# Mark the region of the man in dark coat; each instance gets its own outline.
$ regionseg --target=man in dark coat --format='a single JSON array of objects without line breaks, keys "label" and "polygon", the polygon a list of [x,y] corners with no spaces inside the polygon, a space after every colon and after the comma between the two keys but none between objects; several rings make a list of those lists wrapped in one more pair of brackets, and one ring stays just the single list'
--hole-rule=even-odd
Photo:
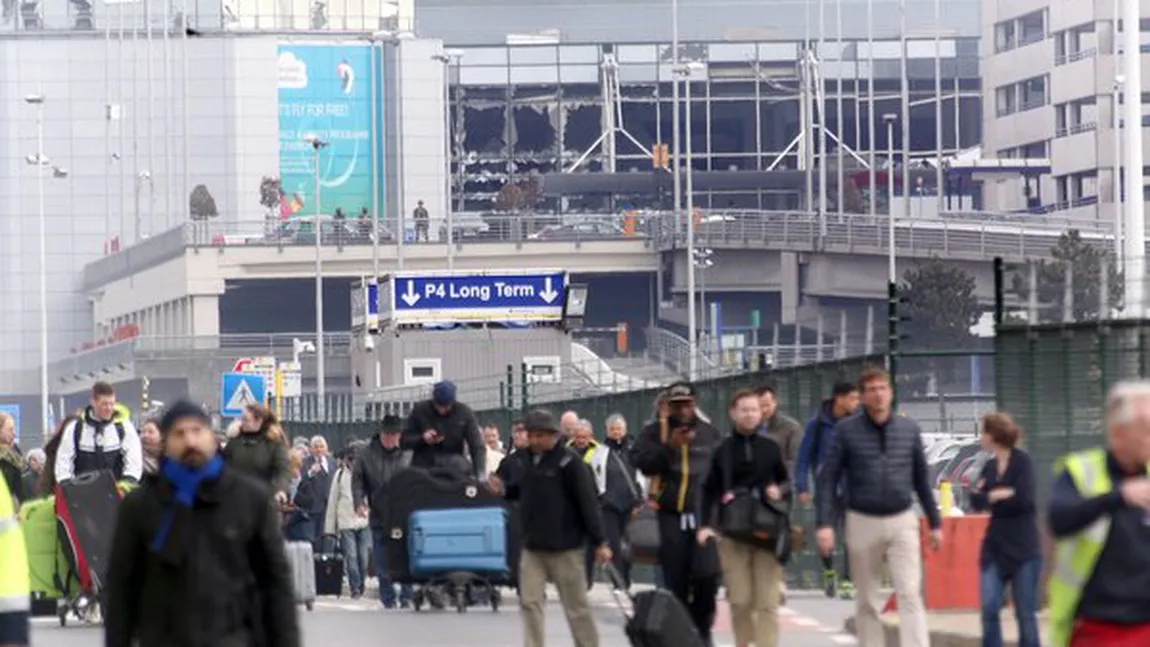
[{"label": "man in dark coat", "polygon": [[272,504],[272,491],[265,485],[223,464],[208,417],[201,407],[189,402],[176,402],[164,413],[160,426],[165,451],[157,474],[146,475],[140,488],[127,495],[118,514],[106,591],[105,647],[301,647],[290,566],[285,554],[279,514]]},{"label": "man in dark coat", "polygon": [[486,447],[481,437],[476,419],[471,409],[466,405],[457,401],[455,385],[449,381],[443,381],[434,385],[431,399],[416,405],[409,414],[403,432],[401,448],[412,451],[412,466],[427,468],[454,468],[465,464],[465,457],[470,457],[471,464],[469,470],[478,480],[485,476]]}]

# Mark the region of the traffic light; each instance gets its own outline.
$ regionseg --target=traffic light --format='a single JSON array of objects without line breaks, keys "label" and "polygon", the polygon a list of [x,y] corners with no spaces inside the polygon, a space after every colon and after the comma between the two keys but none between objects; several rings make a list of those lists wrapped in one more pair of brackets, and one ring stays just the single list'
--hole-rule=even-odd
[{"label": "traffic light", "polygon": [[667,144],[655,144],[652,149],[652,165],[655,170],[666,170],[669,166],[669,150]]}]

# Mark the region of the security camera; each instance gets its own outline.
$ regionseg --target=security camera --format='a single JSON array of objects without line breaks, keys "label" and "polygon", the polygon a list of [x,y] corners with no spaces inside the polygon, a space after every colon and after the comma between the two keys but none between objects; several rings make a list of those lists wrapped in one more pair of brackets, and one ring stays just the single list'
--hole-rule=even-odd
[{"label": "security camera", "polygon": [[373,352],[375,348],[375,343],[373,337],[370,335],[366,335],[364,341],[364,350],[367,352]]}]

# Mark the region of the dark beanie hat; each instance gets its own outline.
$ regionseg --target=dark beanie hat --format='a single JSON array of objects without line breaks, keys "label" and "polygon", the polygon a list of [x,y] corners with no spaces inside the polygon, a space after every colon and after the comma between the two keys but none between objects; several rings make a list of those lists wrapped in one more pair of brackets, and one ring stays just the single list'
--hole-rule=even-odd
[{"label": "dark beanie hat", "polygon": [[190,401],[186,400],[180,400],[167,407],[160,419],[158,426],[162,435],[166,435],[174,426],[180,420],[186,418],[193,418],[205,424],[210,424],[210,419],[208,415],[201,406]]}]

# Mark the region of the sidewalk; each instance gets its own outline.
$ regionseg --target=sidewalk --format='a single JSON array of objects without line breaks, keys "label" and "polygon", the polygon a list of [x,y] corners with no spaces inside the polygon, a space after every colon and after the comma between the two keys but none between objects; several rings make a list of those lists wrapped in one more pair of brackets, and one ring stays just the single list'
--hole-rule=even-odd
[{"label": "sidewalk", "polygon": [[[931,647],[982,647],[982,636],[980,614],[976,612],[928,612]],[[1012,609],[1005,609],[1001,615],[1004,640],[1004,647],[1017,647],[1017,628]],[[898,637],[899,619],[896,613],[883,615],[887,647],[898,647],[899,643]],[[855,636],[854,616],[845,622],[844,631]],[[1043,634],[1042,643],[1046,644],[1045,627],[1045,614],[1039,614],[1040,630]]]}]

